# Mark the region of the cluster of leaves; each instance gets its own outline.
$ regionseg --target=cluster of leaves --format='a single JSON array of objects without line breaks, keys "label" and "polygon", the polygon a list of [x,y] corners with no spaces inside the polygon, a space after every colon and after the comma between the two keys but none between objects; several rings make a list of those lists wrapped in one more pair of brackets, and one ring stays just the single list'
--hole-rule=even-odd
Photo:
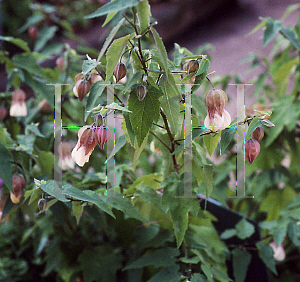
[{"label": "cluster of leaves", "polygon": [[[203,95],[194,95],[202,83],[202,94],[211,85],[204,82],[208,74],[209,62],[208,56],[191,52],[175,43],[172,61],[168,56],[162,41],[151,22],[151,13],[148,1],[131,0],[127,1],[116,0],[108,3],[86,17],[91,18],[107,15],[105,23],[116,22],[96,59],[90,59],[94,52],[85,60],[68,46],[57,47],[50,52],[45,44],[32,52],[25,41],[10,37],[1,38],[22,48],[24,52],[10,58],[7,51],[2,51],[0,59],[5,64],[8,77],[7,91],[1,94],[3,106],[10,108],[10,87],[19,88],[21,82],[28,85],[35,95],[26,101],[29,111],[27,118],[7,119],[1,122],[0,146],[1,164],[0,177],[4,182],[3,196],[12,190],[11,176],[16,170],[23,173],[28,184],[21,204],[14,206],[8,198],[3,209],[2,220],[9,214],[9,220],[0,224],[1,237],[9,238],[0,244],[1,280],[32,281],[39,279],[65,281],[215,281],[245,281],[252,254],[249,249],[254,248],[268,268],[275,274],[274,281],[285,281],[298,278],[300,272],[293,262],[299,258],[299,181],[299,162],[300,146],[299,137],[300,93],[299,72],[300,20],[294,28],[283,28],[280,22],[267,17],[258,27],[265,26],[264,45],[278,34],[272,58],[268,60],[255,58],[252,67],[263,64],[266,69],[255,81],[256,93],[265,92],[273,107],[270,119],[265,119],[266,111],[258,112],[259,116],[245,120],[250,123],[246,133],[246,139],[259,125],[277,125],[266,129],[259,156],[252,165],[246,165],[246,192],[255,199],[227,199],[228,195],[235,195],[228,187],[230,173],[235,172],[234,136],[239,117],[231,122],[231,127],[216,134],[200,126],[207,114]],[[37,105],[43,97],[53,106],[53,87],[45,84],[58,83],[74,83],[74,75],[81,71],[86,75],[96,70],[104,79],[93,84],[86,99],[81,102],[70,91],[71,87],[62,87],[63,139],[75,140],[79,126],[93,122],[92,117],[105,107],[122,112],[123,137],[116,134],[114,184],[105,174],[105,151],[96,148],[87,164],[80,170],[70,170],[64,173],[61,189],[53,180],[53,125],[51,112],[43,115]],[[235,210],[260,222],[264,239],[256,242],[255,246],[228,246],[222,241],[232,238],[249,239],[255,232],[254,226],[245,218],[220,235],[213,224],[218,219],[200,207],[196,192],[212,197]],[[127,83],[115,85],[113,90],[118,102],[107,105],[103,94],[108,84],[112,84],[114,68],[122,58],[126,60]],[[189,86],[193,92],[191,109],[192,129],[191,141],[192,167],[187,181],[184,165],[186,130],[184,126],[191,92]],[[284,242],[289,263],[284,262],[276,267],[269,241],[273,238],[278,245]],[[68,65],[65,71],[41,67],[41,63],[63,53]],[[193,73],[182,70],[186,60],[199,59],[199,68]],[[215,165],[205,154],[211,155],[215,150],[227,156],[219,165]],[[136,87],[142,84],[148,89],[145,97],[141,102],[136,95]],[[47,202],[46,211],[37,215],[38,201],[42,196]],[[228,277],[226,261],[233,260],[233,278]],[[108,197],[107,183],[113,187],[115,197]],[[225,77],[220,81],[213,82],[224,86],[231,77]],[[291,158],[289,166],[282,166],[284,156]],[[191,187],[190,197],[186,197],[186,185]],[[121,28],[126,34],[114,39]]]}]

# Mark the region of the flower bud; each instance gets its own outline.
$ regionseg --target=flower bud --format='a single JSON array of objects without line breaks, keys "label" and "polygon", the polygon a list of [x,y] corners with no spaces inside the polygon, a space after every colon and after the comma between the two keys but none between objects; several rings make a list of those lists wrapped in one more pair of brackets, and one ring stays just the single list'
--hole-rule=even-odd
[{"label": "flower bud", "polygon": [[145,97],[147,93],[147,90],[145,85],[138,85],[136,90],[137,96],[139,101],[142,101]]},{"label": "flower bud", "polygon": [[117,84],[119,81],[120,80],[126,76],[126,67],[124,63],[120,62],[116,65],[116,66],[114,70],[113,75],[115,76],[116,82]]},{"label": "flower bud", "polygon": [[97,73],[99,72],[93,72],[91,75],[89,80],[87,80],[91,83],[90,84],[96,83],[95,82],[103,80],[102,79],[102,77]]},{"label": "flower bud", "polygon": [[100,127],[102,125],[103,119],[102,115],[100,114],[99,114],[95,116],[95,123],[96,127]]},{"label": "flower bud", "polygon": [[64,72],[65,71],[67,67],[67,63],[66,63],[64,58],[62,57],[58,57],[56,60],[56,64],[60,71],[60,72]]},{"label": "flower bud", "polygon": [[38,207],[40,211],[41,212],[42,212],[46,209],[47,203],[47,201],[46,200],[42,198],[42,200],[41,198],[38,202]]},{"label": "flower bud", "polygon": [[26,184],[25,180],[23,176],[24,175],[18,174],[14,174],[12,180],[13,192],[14,193],[10,192],[10,197],[12,202],[16,204],[20,202],[20,199],[24,192],[24,191]]},{"label": "flower bud", "polygon": [[83,80],[84,78],[84,77],[83,73],[78,73],[77,75],[76,73],[75,79],[75,83],[79,81],[79,80]]},{"label": "flower bud", "polygon": [[252,133],[252,138],[257,140],[259,142],[264,136],[264,131],[262,127],[263,126],[260,126],[256,128]]},{"label": "flower bud", "polygon": [[30,26],[28,30],[28,34],[30,38],[34,40],[37,39],[38,35],[38,28],[34,26]]},{"label": "flower bud", "polygon": [[85,149],[85,155],[86,155],[91,151],[93,150],[97,142],[96,137],[95,139],[95,134],[93,129],[89,127],[85,130],[84,131],[81,136],[79,142],[79,147],[84,147]]},{"label": "flower bud", "polygon": [[96,128],[95,133],[96,138],[99,145],[102,150],[104,148],[104,144],[111,138],[111,133],[109,129],[105,126],[101,126],[101,127]]},{"label": "flower bud", "polygon": [[260,151],[260,146],[259,142],[255,139],[247,139],[245,142],[245,156],[247,160],[248,160],[251,165],[255,159],[258,155]]},{"label": "flower bud", "polygon": [[80,80],[76,83],[75,87],[77,84],[77,92],[79,100],[82,101],[88,93],[90,89],[91,85],[90,84],[87,80]]},{"label": "flower bud", "polygon": [[272,241],[270,244],[271,248],[272,246],[273,252],[273,256],[275,260],[279,261],[283,261],[285,258],[286,257],[285,252],[283,245],[284,244],[280,244],[277,248],[276,242],[275,244],[275,241]]},{"label": "flower bud", "polygon": [[186,67],[187,69],[188,74],[189,74],[196,71],[199,67],[199,61],[194,59],[195,60],[190,60],[187,65]]},{"label": "flower bud", "polygon": [[206,98],[205,96],[208,112],[210,117],[214,117],[215,111],[216,110],[218,114],[222,117],[223,113],[226,108],[228,100],[227,94],[222,90],[221,90],[215,89],[217,90],[211,90],[206,93]]},{"label": "flower bud", "polygon": [[95,138],[94,130],[89,126],[83,126],[78,132],[78,141],[75,147],[72,151],[71,155],[73,160],[80,166],[84,166],[85,163],[89,161],[89,158],[97,143],[96,136]]},{"label": "flower bud", "polygon": [[12,97],[12,104],[10,110],[10,115],[13,116],[26,116],[27,114],[27,109],[25,101],[26,95],[24,91],[20,89],[18,89],[14,91]]},{"label": "flower bud", "polygon": [[50,105],[46,99],[44,99],[38,104],[38,108],[39,108],[41,113],[47,114],[51,112],[52,109]]},{"label": "flower bud", "polygon": [[7,115],[7,109],[3,107],[0,107],[0,120],[3,121]]}]

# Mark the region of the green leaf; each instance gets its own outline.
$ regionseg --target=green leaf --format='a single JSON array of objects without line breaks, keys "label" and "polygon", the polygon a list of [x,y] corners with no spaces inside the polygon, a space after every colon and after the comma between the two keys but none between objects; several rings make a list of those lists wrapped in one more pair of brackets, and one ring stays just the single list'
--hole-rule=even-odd
[{"label": "green leaf", "polygon": [[37,124],[35,124],[31,123],[31,124],[26,126],[26,130],[29,130],[36,134],[36,136],[44,138],[45,137],[39,130],[37,126],[39,125]]},{"label": "green leaf", "polygon": [[97,100],[102,94],[106,86],[100,81],[96,81],[98,82],[93,83],[90,89],[86,104],[85,113],[85,121],[86,121],[89,115],[91,110],[95,107],[95,104]]},{"label": "green leaf", "polygon": [[246,277],[247,272],[251,259],[251,254],[247,251],[248,250],[235,248],[232,252],[233,273],[234,274],[235,282],[244,282]]},{"label": "green leaf", "polygon": [[19,47],[25,51],[28,52],[30,52],[30,48],[28,47],[28,43],[25,41],[21,39],[12,37],[10,36],[0,36],[0,40],[1,40],[12,43],[13,44]]},{"label": "green leaf", "polygon": [[169,79],[168,66],[168,58],[167,53],[165,47],[161,38],[157,32],[153,27],[151,27],[151,31],[157,48],[159,54],[161,59],[162,63],[161,67],[166,74],[167,78],[168,79]]},{"label": "green leaf", "polygon": [[[124,121],[121,126],[123,130],[127,140],[132,146],[133,147],[134,147],[135,135],[133,130],[132,127],[130,120],[130,114],[127,112],[123,112]],[[127,132],[127,136],[126,134]]]},{"label": "green leaf", "polygon": [[178,249],[168,247],[170,248],[163,248],[156,250],[151,253],[141,257],[135,261],[131,263],[127,264],[123,270],[142,268],[149,265],[153,265],[155,268],[158,267],[165,267],[174,265],[176,262],[176,258],[173,258],[180,255],[180,253]]},{"label": "green leaf", "polygon": [[53,38],[55,34],[58,29],[58,27],[56,26],[43,26],[43,27],[39,32],[34,49],[35,53],[36,52],[42,51],[40,50],[43,49],[49,40]]},{"label": "green leaf", "polygon": [[111,13],[120,11],[131,7],[136,6],[140,3],[139,2],[138,0],[128,0],[124,2],[123,0],[115,0],[117,1],[112,1],[106,4],[99,8],[94,12],[84,17],[86,19],[88,19],[98,17]]},{"label": "green leaf", "polygon": [[137,139],[139,147],[141,145],[148,132],[151,127],[153,122],[157,121],[159,117],[159,111],[160,107],[159,98],[162,94],[160,90],[152,86],[147,86],[147,93],[145,97],[142,101],[139,101],[136,92],[136,88],[138,84],[135,84],[132,88],[128,102],[128,109],[133,112],[130,115],[130,121],[132,125],[133,130]]},{"label": "green leaf", "polygon": [[207,263],[202,263],[201,265],[201,269],[206,276],[209,281],[212,282],[212,275],[211,266]]},{"label": "green leaf", "polygon": [[32,154],[33,150],[33,146],[35,141],[35,136],[31,134],[29,135],[17,135],[17,138],[19,146],[15,149],[17,150],[24,151],[28,153],[28,154]]},{"label": "green leaf", "polygon": [[[196,217],[199,210],[199,201],[195,198],[183,198],[182,192],[184,191],[184,181],[178,179],[177,175],[174,171],[170,176],[161,183],[161,187],[164,187],[163,194],[161,202],[161,206],[165,213],[170,213],[170,217],[172,222],[177,243],[177,249],[181,246],[185,234],[188,227],[188,220],[189,216],[188,213],[191,212]],[[177,196],[181,196],[181,198],[174,198]]]},{"label": "green leaf", "polygon": [[136,167],[138,161],[141,154],[144,149],[145,145],[146,146],[149,134],[148,132],[146,136],[144,139],[144,140],[140,146],[139,147],[137,139],[135,136],[134,146],[132,146],[136,149],[134,153],[132,165],[135,170],[135,166]]},{"label": "green leaf", "polygon": [[196,273],[194,274],[193,275],[193,276],[191,280],[191,282],[205,282],[207,281],[205,277],[206,276],[201,275],[203,274]]},{"label": "green leaf", "polygon": [[54,180],[50,180],[46,182],[45,181],[40,183],[39,186],[43,191],[54,197],[63,202],[68,202],[69,200],[64,197],[62,193],[64,191],[59,187],[58,186]]},{"label": "green leaf", "polygon": [[100,60],[104,54],[109,45],[120,28],[123,24],[125,20],[125,18],[122,18],[114,28],[113,28],[108,36],[105,41],[98,56],[97,61],[100,62]]},{"label": "green leaf", "polygon": [[211,270],[214,276],[217,276],[225,280],[226,281],[232,281],[232,282],[234,281],[230,278],[220,270],[218,268],[214,267],[212,267]]},{"label": "green leaf", "polygon": [[136,193],[136,195],[140,196],[142,200],[146,202],[151,204],[159,210],[162,211],[161,204],[160,206],[161,198],[154,189],[143,184],[138,187],[138,189]]},{"label": "green leaf", "polygon": [[222,233],[220,236],[221,239],[224,240],[228,239],[236,235],[236,229],[232,228],[231,229],[227,229],[223,232]]},{"label": "green leaf", "polygon": [[275,127],[275,126],[272,122],[267,119],[262,119],[261,122],[262,125],[269,127]]},{"label": "green leaf", "polygon": [[54,103],[55,91],[54,85],[47,85],[47,81],[46,80],[42,80],[37,77],[32,78],[32,73],[29,69],[27,73],[27,71],[24,72],[25,76],[25,80],[28,85],[33,89],[36,95],[41,95],[41,97],[46,99],[49,104],[53,107],[54,107]]},{"label": "green leaf", "polygon": [[193,94],[192,97],[192,104],[193,112],[194,114],[194,110],[199,114],[197,115],[199,118],[204,120],[207,114],[207,111],[204,105],[204,102],[195,94]]},{"label": "green leaf", "polygon": [[136,207],[134,207],[128,198],[124,197],[124,195],[116,191],[115,192],[115,197],[110,197],[104,196],[100,198],[108,205],[111,206],[116,209],[121,211],[129,217],[134,218],[143,222],[146,222],[146,220],[140,213]]},{"label": "green leaf", "polygon": [[121,135],[123,136],[120,136],[115,146],[114,147],[114,148],[110,155],[107,159],[106,162],[114,156],[126,143],[126,139],[125,135]]},{"label": "green leaf", "polygon": [[[294,244],[298,247],[300,247],[300,226],[299,224],[290,222],[288,225],[287,231],[290,238]],[[281,244],[276,244],[279,245]]]},{"label": "green leaf", "polygon": [[179,265],[175,265],[173,266],[165,267],[165,268],[156,274],[152,277],[146,282],[160,282],[164,281],[169,282],[176,282],[180,281],[181,274],[179,271],[180,268]]},{"label": "green leaf", "polygon": [[192,92],[194,93],[201,85],[204,81],[206,77],[207,73],[207,71],[203,72],[205,73],[201,73],[201,74],[196,76],[195,78],[194,85],[192,87]]},{"label": "green leaf", "polygon": [[115,218],[114,214],[105,202],[99,195],[98,193],[94,191],[86,190],[83,191],[76,188],[69,184],[64,184],[63,187],[63,194],[67,196],[71,197],[75,199],[94,204],[100,209],[110,215],[114,218]]},{"label": "green leaf", "polygon": [[132,112],[128,110],[127,107],[124,107],[120,105],[117,103],[114,102],[110,104],[105,106],[106,109],[118,110],[123,112],[127,112],[131,113]]},{"label": "green leaf", "polygon": [[289,5],[281,18],[282,21],[288,17],[291,13],[299,9],[300,8],[300,4],[292,4],[294,5]]},{"label": "green leaf", "polygon": [[12,192],[13,192],[12,183],[12,171],[10,163],[13,159],[10,153],[2,143],[1,141],[0,143],[0,161],[1,159],[0,166],[0,177],[3,181],[7,188]]},{"label": "green leaf", "polygon": [[259,256],[269,269],[276,275],[278,275],[277,273],[275,261],[273,255],[274,254],[273,251],[272,247],[268,244],[262,241],[255,244],[258,249],[258,254]]},{"label": "green leaf", "polygon": [[199,67],[196,73],[196,76],[198,76],[204,73],[205,71],[206,73],[209,67],[210,63],[210,61],[209,60],[203,57],[201,60],[201,62]]},{"label": "green leaf", "polygon": [[100,62],[98,62],[95,60],[84,60],[83,63],[82,69],[82,73],[85,75],[93,69],[96,68],[99,63]]},{"label": "green leaf", "polygon": [[236,133],[236,129],[234,128],[227,128],[221,131],[221,139],[220,143],[221,147],[221,154],[224,154],[228,146],[231,142],[233,138],[235,133]]},{"label": "green leaf", "polygon": [[242,220],[237,223],[235,227],[237,236],[241,239],[243,240],[250,237],[255,231],[255,229],[253,225],[244,218]]},{"label": "green leaf", "polygon": [[217,146],[219,142],[219,139],[221,134],[219,131],[218,133],[214,135],[215,134],[210,134],[204,135],[204,143],[210,156],[211,156]]},{"label": "green leaf", "polygon": [[[22,69],[27,70],[31,76],[34,75],[47,79],[49,79],[44,72],[44,70],[37,64],[36,59],[35,59],[27,54],[21,53],[23,54],[16,54],[12,59],[13,63],[18,67]],[[25,79],[27,83],[26,75],[25,78]]]},{"label": "green leaf", "polygon": [[83,278],[85,282],[104,281],[117,281],[116,274],[118,270],[122,267],[117,255],[110,246],[95,246],[83,250],[78,257],[78,261],[80,265],[80,268],[83,272]]},{"label": "green leaf", "polygon": [[48,175],[48,176],[50,179],[53,173],[54,163],[54,156],[52,152],[51,151],[47,152],[45,151],[41,151],[39,154],[37,159],[37,163],[38,163],[42,174]]},{"label": "green leaf", "polygon": [[180,113],[180,108],[179,99],[173,95],[173,89],[170,84],[166,79],[165,75],[162,76],[160,83],[160,87],[164,93],[164,94],[161,100],[161,106],[163,110],[167,117],[169,123],[172,130],[176,134],[180,134],[182,128],[183,118],[182,120],[182,115]]},{"label": "green leaf", "polygon": [[286,92],[287,85],[290,77],[291,71],[295,65],[296,66],[298,64],[299,60],[298,58],[285,62],[279,67],[275,73],[273,79],[276,86],[276,92],[278,96],[284,96]]},{"label": "green leaf", "polygon": [[253,118],[248,128],[245,139],[251,138],[251,135],[254,130],[258,127],[262,125],[261,122],[260,117],[258,116],[254,118]]},{"label": "green leaf", "polygon": [[140,23],[141,31],[142,32],[147,29],[150,23],[151,12],[150,7],[150,6],[147,0],[145,1],[140,1],[137,7],[137,12],[138,18]]},{"label": "green leaf", "polygon": [[298,36],[297,35],[295,31],[289,28],[283,28],[282,27],[281,32],[291,43],[300,53],[300,39],[296,37]]},{"label": "green leaf", "polygon": [[206,196],[208,199],[213,190],[213,181],[214,183],[213,174],[213,165],[209,164],[208,165],[204,165],[203,170],[205,176],[206,192]]},{"label": "green leaf", "polygon": [[72,204],[72,211],[74,216],[75,216],[77,224],[78,225],[83,212],[84,207],[83,206],[80,202],[77,202],[73,201]]},{"label": "green leaf", "polygon": [[263,47],[267,45],[275,36],[281,29],[281,21],[275,20],[274,20],[271,18],[267,18],[266,21],[266,27],[263,38]]},{"label": "green leaf", "polygon": [[120,58],[123,53],[123,51],[127,44],[129,40],[130,40],[134,37],[134,33],[128,35],[114,40],[108,49],[106,55],[107,62],[106,69],[106,76],[105,83],[108,83],[111,78],[113,74],[113,72]]}]

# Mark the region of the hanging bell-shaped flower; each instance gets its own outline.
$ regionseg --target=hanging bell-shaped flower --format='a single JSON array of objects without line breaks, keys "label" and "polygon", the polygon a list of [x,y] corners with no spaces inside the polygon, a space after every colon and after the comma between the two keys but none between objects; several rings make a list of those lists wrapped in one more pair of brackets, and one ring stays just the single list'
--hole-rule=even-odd
[{"label": "hanging bell-shaped flower", "polygon": [[260,126],[256,128],[252,133],[252,138],[257,140],[258,142],[262,140],[260,139],[262,139],[264,135],[264,131],[262,127],[263,126]]},{"label": "hanging bell-shaped flower", "polygon": [[251,165],[255,159],[258,155],[260,151],[260,146],[259,142],[255,139],[248,139],[246,140],[245,141],[245,156],[247,160],[248,160]]},{"label": "hanging bell-shaped flower", "polygon": [[137,96],[139,101],[142,101],[145,97],[147,93],[147,90],[145,85],[138,85],[136,91]]},{"label": "hanging bell-shaped flower", "polygon": [[227,95],[223,90],[215,89],[216,90],[211,90],[207,92],[205,97],[208,113],[210,117],[214,117],[215,111],[216,110],[219,115],[222,116],[224,111],[225,110],[227,105],[228,99]]},{"label": "hanging bell-shaped flower", "polygon": [[95,134],[96,138],[99,145],[101,149],[103,149],[105,144],[111,137],[111,133],[109,129],[105,126],[101,126],[97,128],[96,127]]},{"label": "hanging bell-shaped flower", "polygon": [[125,64],[121,62],[119,62],[116,66],[113,72],[114,77],[115,75],[116,83],[117,83],[123,78],[126,76],[126,72],[127,73]]}]

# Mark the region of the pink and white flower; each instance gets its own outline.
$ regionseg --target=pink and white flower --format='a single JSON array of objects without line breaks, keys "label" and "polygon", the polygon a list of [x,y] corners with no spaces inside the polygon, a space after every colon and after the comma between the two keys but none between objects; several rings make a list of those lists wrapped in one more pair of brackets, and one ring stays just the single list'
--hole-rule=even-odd
[{"label": "pink and white flower", "polygon": [[89,126],[84,126],[79,130],[78,135],[78,141],[75,147],[72,151],[71,155],[73,160],[80,166],[83,167],[84,164],[89,161],[89,158],[95,147],[97,143],[97,140],[95,136],[94,130]]}]

